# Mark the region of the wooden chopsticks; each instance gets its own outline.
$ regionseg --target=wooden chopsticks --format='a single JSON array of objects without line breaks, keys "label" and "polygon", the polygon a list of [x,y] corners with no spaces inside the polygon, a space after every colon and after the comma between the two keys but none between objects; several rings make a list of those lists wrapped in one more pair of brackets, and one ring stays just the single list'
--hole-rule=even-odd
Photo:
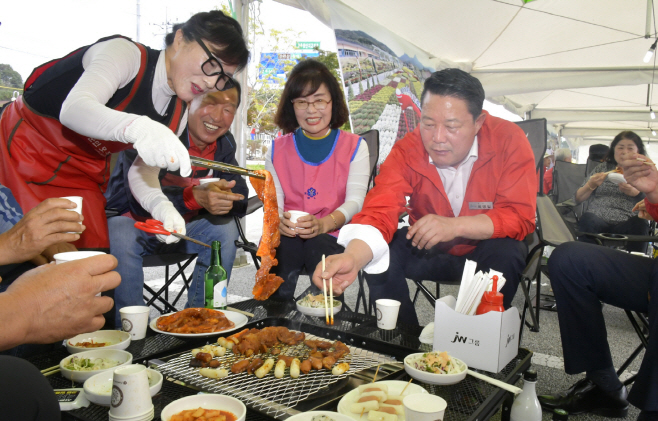
[{"label": "wooden chopsticks", "polygon": [[[326,280],[323,276],[323,294],[325,305],[325,316],[327,325],[334,325],[333,296],[333,278],[330,278],[330,289],[329,296],[330,294],[331,312],[331,316],[329,316],[329,307],[328,303],[327,290]],[[322,260],[322,270],[324,273],[326,266],[325,259],[325,255],[323,253]]]},{"label": "wooden chopsticks", "polygon": [[61,366],[57,365],[43,370],[41,370],[41,373],[45,376],[47,376],[60,372],[60,367]]}]

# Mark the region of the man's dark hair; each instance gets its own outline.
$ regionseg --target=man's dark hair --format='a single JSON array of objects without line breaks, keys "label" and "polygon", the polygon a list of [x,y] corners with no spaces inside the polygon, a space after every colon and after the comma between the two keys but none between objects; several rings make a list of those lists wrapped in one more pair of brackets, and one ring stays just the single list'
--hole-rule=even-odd
[{"label": "man's dark hair", "polygon": [[[196,42],[196,39],[206,40],[213,45],[208,47],[214,55],[225,63],[237,66],[236,72],[244,68],[247,64],[249,60],[249,53],[240,24],[233,18],[225,15],[222,11],[215,10],[208,12],[201,12],[194,15],[184,23],[174,25],[171,33],[167,34],[165,38],[166,47],[172,45],[177,30],[181,29],[185,39],[188,42]],[[212,50],[214,46],[219,46],[221,50]]]},{"label": "man's dark hair", "polygon": [[466,72],[456,68],[452,68],[434,72],[424,83],[424,88],[421,97],[421,105],[423,102],[427,93],[443,96],[449,96],[459,98],[467,102],[468,109],[472,116],[474,121],[479,117],[482,112],[483,103],[485,98],[485,92],[479,80]]},{"label": "man's dark hair", "polygon": [[349,119],[349,111],[345,102],[343,91],[337,79],[323,63],[312,59],[307,59],[298,63],[292,70],[289,75],[282,94],[274,120],[277,125],[285,133],[291,133],[300,126],[296,117],[292,100],[304,96],[313,95],[324,83],[331,97],[332,114],[330,124],[331,129],[337,129],[344,125]]}]

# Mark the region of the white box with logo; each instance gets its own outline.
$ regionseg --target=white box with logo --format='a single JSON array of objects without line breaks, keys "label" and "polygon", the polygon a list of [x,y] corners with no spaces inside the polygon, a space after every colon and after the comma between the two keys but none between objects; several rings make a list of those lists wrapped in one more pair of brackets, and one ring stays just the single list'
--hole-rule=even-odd
[{"label": "white box with logo", "polygon": [[520,319],[518,311],[514,306],[504,312],[491,312],[481,315],[470,316],[456,312],[443,302],[436,300],[433,351],[446,351],[451,355],[463,360],[469,367],[496,373],[503,369],[518,353]]}]

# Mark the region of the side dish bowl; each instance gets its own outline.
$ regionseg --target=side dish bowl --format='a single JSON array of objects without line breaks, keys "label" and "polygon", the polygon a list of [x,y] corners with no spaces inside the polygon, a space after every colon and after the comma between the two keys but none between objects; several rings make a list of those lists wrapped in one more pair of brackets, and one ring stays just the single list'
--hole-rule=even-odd
[{"label": "side dish bowl", "polygon": [[462,361],[452,356],[449,357],[464,365],[464,369],[460,372],[455,374],[437,374],[420,370],[414,367],[414,361],[422,357],[424,353],[409,354],[404,360],[404,368],[408,375],[419,381],[427,384],[440,385],[449,385],[457,383],[461,381],[466,377],[468,369],[467,365]]},{"label": "side dish bowl", "polygon": [[[63,359],[60,363],[60,367],[62,376],[76,382],[82,383],[91,377],[103,371],[112,370],[118,367],[132,363],[132,354],[124,350],[102,349],[94,350],[77,353]],[[88,371],[74,370],[67,368],[72,359],[76,357],[82,359],[88,359],[92,361],[98,361],[102,359],[109,361],[116,361],[118,364]]]},{"label": "side dish bowl", "polygon": [[209,409],[217,409],[232,412],[236,417],[236,421],[245,421],[246,417],[246,407],[241,401],[235,398],[224,395],[214,394],[200,394],[181,398],[172,402],[165,406],[161,413],[161,421],[169,421],[172,416],[182,411],[187,410],[200,408]]},{"label": "side dish bowl", "polygon": [[[114,370],[107,370],[94,375],[85,381],[83,386],[84,392],[89,401],[104,406],[110,406],[112,390]],[[147,369],[147,373],[149,378],[149,385],[150,395],[154,396],[161,390],[163,383],[163,375],[158,371],[151,369]]]},{"label": "side dish bowl", "polygon": [[[66,347],[68,352],[72,354],[82,352],[99,349],[117,349],[122,350],[127,348],[131,342],[131,338],[130,333],[116,330],[100,330],[95,332],[82,334],[76,336],[70,339],[66,340]],[[101,347],[92,347],[76,346],[77,343],[92,342],[97,343],[106,343],[108,344]]]}]

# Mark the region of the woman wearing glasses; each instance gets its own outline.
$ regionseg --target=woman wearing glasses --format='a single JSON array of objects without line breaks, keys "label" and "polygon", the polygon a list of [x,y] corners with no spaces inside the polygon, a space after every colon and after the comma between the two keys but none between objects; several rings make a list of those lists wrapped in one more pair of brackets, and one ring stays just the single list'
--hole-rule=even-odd
[{"label": "woman wearing glasses", "polygon": [[[288,77],[278,108],[275,121],[285,135],[274,140],[267,154],[265,166],[272,174],[275,183],[280,217],[281,244],[277,249],[278,264],[273,271],[285,280],[274,295],[284,299],[293,298],[299,273],[304,267],[311,274],[324,255],[343,253],[344,248],[337,243],[338,230],[361,210],[367,189],[369,174],[369,154],[366,142],[358,136],[338,129],[348,121],[349,114],[341,87],[335,77],[322,63],[312,60],[305,60],[295,66]],[[307,216],[300,216],[295,223],[291,221],[291,210],[307,212]]]},{"label": "woman wearing glasses", "polygon": [[[36,68],[26,82],[24,95],[4,109],[0,122],[0,182],[10,188],[26,212],[48,197],[82,196],[85,234],[73,244],[80,248],[108,248],[107,226],[104,212],[105,200],[102,194],[106,186],[111,153],[134,147],[146,165],[180,171],[183,176],[190,175],[191,169],[188,152],[178,138],[186,126],[186,103],[208,91],[229,89],[233,86],[232,75],[246,65],[249,55],[240,25],[219,11],[194,14],[186,23],[174,26],[173,31],[165,37],[166,48],[160,52],[120,36],[109,37]],[[172,215],[171,210],[163,206],[152,215],[161,220]],[[158,168],[154,172],[157,180]]]}]

